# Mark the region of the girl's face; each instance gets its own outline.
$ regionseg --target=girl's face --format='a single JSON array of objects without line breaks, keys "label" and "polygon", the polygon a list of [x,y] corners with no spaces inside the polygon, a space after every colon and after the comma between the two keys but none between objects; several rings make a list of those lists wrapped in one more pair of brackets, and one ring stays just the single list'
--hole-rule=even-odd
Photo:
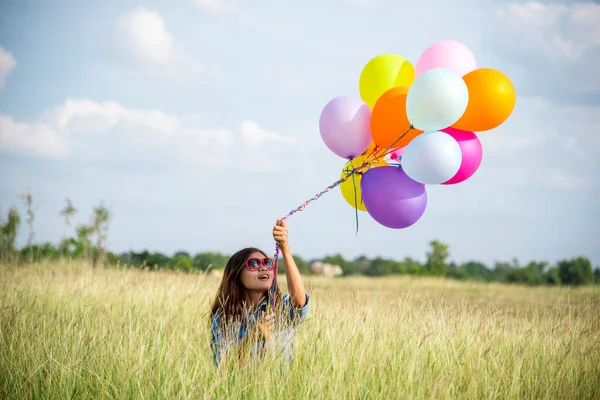
[{"label": "girl's face", "polygon": [[274,271],[273,270],[273,261],[259,252],[253,252],[246,261],[241,273],[241,281],[244,287],[248,290],[264,291],[269,290],[272,284]]}]

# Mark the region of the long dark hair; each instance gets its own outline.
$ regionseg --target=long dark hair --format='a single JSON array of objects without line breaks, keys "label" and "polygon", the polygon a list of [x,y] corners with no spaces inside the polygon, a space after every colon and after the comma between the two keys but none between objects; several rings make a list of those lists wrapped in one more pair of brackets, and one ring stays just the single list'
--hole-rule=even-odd
[{"label": "long dark hair", "polygon": [[[268,257],[262,250],[252,247],[248,247],[238,251],[230,257],[226,265],[220,285],[213,303],[210,316],[211,320],[218,312],[222,321],[228,323],[243,319],[248,308],[246,301],[246,290],[241,281],[241,272],[246,261],[252,253],[258,252]],[[276,288],[275,295],[275,300],[276,306],[281,304],[282,297],[278,287]],[[269,290],[264,293],[265,298],[269,299]]]}]

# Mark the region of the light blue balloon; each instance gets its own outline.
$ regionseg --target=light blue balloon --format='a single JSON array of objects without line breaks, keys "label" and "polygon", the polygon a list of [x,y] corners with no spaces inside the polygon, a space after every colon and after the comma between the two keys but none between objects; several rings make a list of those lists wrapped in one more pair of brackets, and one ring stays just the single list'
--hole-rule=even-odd
[{"label": "light blue balloon", "polygon": [[433,131],[435,132],[426,132],[414,138],[405,148],[402,157],[402,168],[409,177],[417,182],[424,184],[440,184],[452,178],[458,171],[461,165],[462,159],[462,154],[460,146],[454,138],[445,132]]},{"label": "light blue balloon", "polygon": [[435,131],[447,128],[459,120],[467,108],[469,96],[467,86],[462,77],[450,70],[442,68],[437,68],[426,71],[418,76],[408,91],[406,103],[406,110],[408,119],[415,128],[425,131]]}]

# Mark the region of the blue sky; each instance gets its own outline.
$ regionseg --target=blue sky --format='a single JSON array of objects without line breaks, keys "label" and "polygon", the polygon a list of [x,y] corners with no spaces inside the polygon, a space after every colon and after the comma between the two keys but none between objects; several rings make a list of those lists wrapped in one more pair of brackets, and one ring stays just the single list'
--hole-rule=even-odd
[{"label": "blue sky", "polygon": [[600,263],[599,169],[600,145],[600,5],[593,2],[426,1],[422,2],[347,0],[288,2],[206,0],[148,1],[72,1],[47,2],[27,0],[0,4],[0,209],[4,215],[11,204],[23,208],[16,195],[30,190],[36,201],[35,240],[56,242],[66,230],[59,213],[67,197],[74,201],[77,222],[87,222],[93,206],[103,202],[112,212],[108,244],[113,251],[147,250],[171,253],[178,250],[231,252],[251,244],[273,252],[271,230],[274,221],[339,178],[344,161],[326,148],[318,132],[319,113],[328,101],[340,95],[358,95],[358,76],[369,58],[392,51],[415,62],[427,45],[450,38],[464,43],[474,52],[479,66],[497,68],[509,76],[517,88],[517,104],[511,118],[499,128],[480,134],[485,154],[479,171],[466,182],[448,187],[428,186],[428,207],[422,219],[406,230],[392,230],[379,225],[364,212],[359,215],[360,232],[355,236],[354,211],[335,190],[288,219],[292,251],[308,259],[339,253],[351,259],[359,255],[424,259],[430,241],[436,239],[449,244],[453,261],[479,260],[489,264],[516,257],[522,262],[588,256],[596,266]]}]

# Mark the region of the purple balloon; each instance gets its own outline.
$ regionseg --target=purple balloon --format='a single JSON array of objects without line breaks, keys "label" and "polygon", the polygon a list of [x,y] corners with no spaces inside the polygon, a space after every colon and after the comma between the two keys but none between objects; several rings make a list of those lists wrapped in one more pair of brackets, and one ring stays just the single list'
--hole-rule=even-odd
[{"label": "purple balloon", "polygon": [[464,181],[470,178],[478,169],[482,161],[482,145],[478,137],[474,132],[464,131],[450,127],[442,130],[442,131],[450,135],[457,141],[461,149],[462,157],[461,167],[451,179],[441,184],[446,185],[456,184]]},{"label": "purple balloon", "polygon": [[356,157],[362,154],[368,147],[372,141],[372,137],[370,128],[371,110],[365,102],[358,98],[351,96],[340,96],[330,101],[324,108],[321,114],[319,123],[320,133],[322,138],[326,145],[332,152],[341,157],[347,159]]},{"label": "purple balloon", "polygon": [[394,166],[383,166],[368,170],[363,176],[361,182],[361,187],[364,204],[371,217],[379,223],[389,228],[400,229],[408,227],[417,222],[424,213],[427,205],[427,195],[424,184],[415,181],[406,175],[402,169]]}]

